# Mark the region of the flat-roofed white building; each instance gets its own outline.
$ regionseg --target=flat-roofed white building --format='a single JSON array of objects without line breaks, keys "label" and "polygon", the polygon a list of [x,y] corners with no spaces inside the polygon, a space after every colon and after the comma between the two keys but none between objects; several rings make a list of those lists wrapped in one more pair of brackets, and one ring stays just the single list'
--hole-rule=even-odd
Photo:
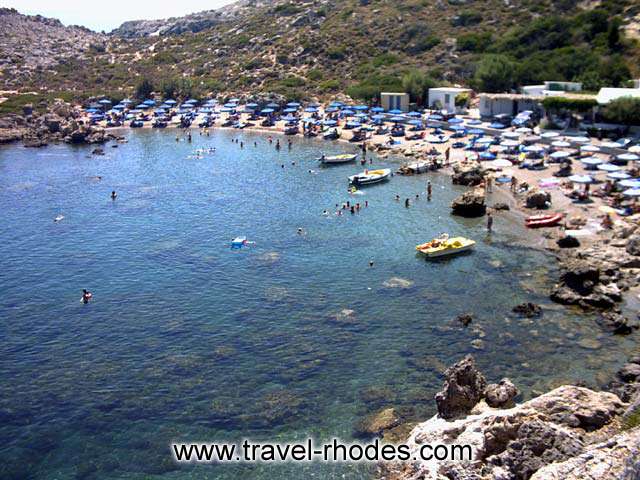
[{"label": "flat-roofed white building", "polygon": [[596,98],[597,102],[601,105],[605,105],[609,103],[614,100],[625,97],[629,97],[640,98],[640,88],[601,88]]},{"label": "flat-roofed white building", "polygon": [[470,94],[472,91],[471,89],[455,87],[440,87],[436,88],[430,88],[428,95],[428,107],[434,109],[441,109],[449,113],[455,113],[457,109],[455,102],[458,95],[466,93]]}]

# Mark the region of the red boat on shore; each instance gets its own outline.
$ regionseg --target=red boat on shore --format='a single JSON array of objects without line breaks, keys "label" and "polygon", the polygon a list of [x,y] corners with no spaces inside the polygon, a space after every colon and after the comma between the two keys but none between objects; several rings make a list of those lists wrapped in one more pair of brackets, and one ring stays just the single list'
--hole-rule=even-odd
[{"label": "red boat on shore", "polygon": [[563,219],[563,214],[557,213],[559,214],[545,215],[539,215],[530,217],[526,219],[525,224],[527,228],[536,228],[553,227],[558,225]]}]

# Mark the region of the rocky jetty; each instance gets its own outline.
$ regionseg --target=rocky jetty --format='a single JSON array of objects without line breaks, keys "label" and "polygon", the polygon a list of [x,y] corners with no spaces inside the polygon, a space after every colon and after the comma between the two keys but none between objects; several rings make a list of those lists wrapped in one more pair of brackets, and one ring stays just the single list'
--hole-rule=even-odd
[{"label": "rocky jetty", "polygon": [[483,182],[484,178],[484,170],[479,166],[464,167],[456,165],[454,168],[454,172],[452,176],[452,180],[453,184],[467,186],[478,186]]},{"label": "rocky jetty", "polygon": [[454,200],[451,205],[453,215],[456,215],[466,217],[479,217],[485,215],[486,211],[485,196],[483,191],[479,189],[475,189],[465,193]]},{"label": "rocky jetty", "polygon": [[419,451],[425,444],[470,445],[472,459],[436,461],[419,460],[409,463],[384,463],[380,465],[379,476],[388,480],[500,479],[505,480],[592,479],[611,480],[640,478],[640,429],[637,425],[638,407],[628,404],[611,392],[597,392],[577,386],[563,386],[519,405],[512,404],[518,390],[507,378],[494,385],[486,385],[472,358],[467,357],[447,371],[444,390],[450,402],[463,406],[457,413],[467,411],[468,415],[461,418],[458,414],[451,422],[448,409],[442,411],[438,402],[439,414],[414,428],[406,441],[414,458],[420,458]]},{"label": "rocky jetty", "polygon": [[46,113],[42,114],[36,113],[31,113],[27,115],[8,115],[0,119],[0,143],[5,143],[21,140],[26,147],[42,147],[52,143],[66,142],[72,144],[100,144],[116,137],[109,134],[102,128],[84,124],[78,119],[79,113],[65,102],[56,102],[50,106],[46,106]]}]

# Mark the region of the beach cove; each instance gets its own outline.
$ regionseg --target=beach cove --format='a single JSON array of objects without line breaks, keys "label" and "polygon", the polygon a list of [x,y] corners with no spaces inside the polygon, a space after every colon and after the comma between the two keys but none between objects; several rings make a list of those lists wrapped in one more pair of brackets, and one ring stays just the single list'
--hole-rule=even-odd
[{"label": "beach cove", "polygon": [[[439,389],[444,368],[471,352],[491,380],[509,375],[528,399],[559,384],[582,382],[595,387],[606,382],[634,350],[634,339],[602,333],[593,318],[549,302],[549,280],[557,268],[549,254],[519,246],[527,235],[520,222],[497,218],[494,233],[488,238],[484,220],[449,216],[451,200],[465,191],[444,175],[396,176],[387,183],[362,189],[364,195],[348,195],[346,178],[362,169],[356,164],[321,169],[316,159],[322,153],[352,153],[357,147],[295,137],[277,153],[262,134],[213,129],[208,137],[193,129],[191,144],[173,131],[126,131],[127,143],[105,148],[105,156],[90,156],[93,147],[58,145],[39,150],[10,146],[0,148],[0,206],[6,213],[2,237],[3,283],[6,287],[1,306],[5,380],[14,388],[3,393],[0,405],[14,476],[97,478],[272,478],[311,473],[327,477],[367,478],[371,471],[363,467],[333,465],[178,468],[170,459],[168,444],[173,440],[301,439],[307,437],[352,439],[362,418],[386,406],[396,406],[408,424],[433,415],[433,394]],[[444,231],[477,239],[475,253],[427,264],[413,248]],[[543,305],[543,318],[521,319],[511,308],[523,302]],[[335,215],[337,205],[347,201],[370,205],[356,214]],[[233,251],[229,241],[242,234],[255,244]],[[77,302],[82,288],[90,288],[96,298],[88,306]],[[399,160],[374,157],[374,166],[397,169]],[[455,318],[471,311],[475,321],[464,329]],[[424,197],[427,178],[435,187],[431,203]],[[119,193],[115,203],[108,197],[112,189]],[[212,149],[216,152],[196,155],[197,149]],[[397,436],[408,433],[399,426]]]}]

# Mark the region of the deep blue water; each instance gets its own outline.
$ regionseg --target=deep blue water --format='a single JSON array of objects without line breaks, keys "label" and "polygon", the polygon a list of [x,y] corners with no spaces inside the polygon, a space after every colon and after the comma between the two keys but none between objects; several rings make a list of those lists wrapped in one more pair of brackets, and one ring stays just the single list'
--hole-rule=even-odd
[{"label": "deep blue water", "polygon": [[[499,217],[493,237],[487,238],[483,220],[464,220],[449,215],[449,203],[460,191],[444,176],[430,176],[435,191],[431,203],[424,198],[426,176],[393,178],[389,183],[366,188],[365,195],[348,196],[346,177],[360,170],[356,165],[319,168],[313,159],[321,154],[354,150],[352,146],[295,139],[293,149],[277,152],[258,134],[215,131],[210,138],[194,135],[193,144],[175,142],[175,132],[127,132],[129,143],[106,149],[107,156],[90,156],[91,147],[52,146],[38,151],[12,146],[0,148],[0,435],[0,479],[287,478],[367,478],[367,468],[341,465],[177,467],[170,458],[170,440],[237,441],[243,438],[284,441],[314,436],[319,441],[336,436],[351,441],[355,421],[385,405],[395,405],[408,420],[425,419],[434,413],[433,395],[441,385],[441,369],[471,352],[492,382],[509,375],[522,390],[524,399],[561,382],[583,380],[593,385],[624,361],[632,340],[604,336],[589,317],[579,316],[546,301],[551,261],[544,253],[515,246],[522,227]],[[430,264],[415,255],[414,246],[444,231],[478,239],[475,253]],[[526,299],[546,306],[543,319],[521,320],[510,309]],[[359,214],[324,217],[321,212],[347,200],[369,204]],[[240,250],[230,250],[230,239],[243,234],[256,244]],[[465,330],[452,319],[463,312],[474,312],[477,320]],[[216,146],[216,154],[188,159],[194,148]],[[86,306],[79,302],[82,287],[94,292],[94,301]],[[394,276],[410,282],[406,289],[384,286]],[[393,197],[412,197],[423,194],[409,209]],[[343,308],[355,311],[351,316],[334,319]],[[391,161],[376,161],[375,166],[395,166]],[[108,197],[113,188],[119,193],[115,203]],[[230,140],[240,135],[245,149]]]}]

